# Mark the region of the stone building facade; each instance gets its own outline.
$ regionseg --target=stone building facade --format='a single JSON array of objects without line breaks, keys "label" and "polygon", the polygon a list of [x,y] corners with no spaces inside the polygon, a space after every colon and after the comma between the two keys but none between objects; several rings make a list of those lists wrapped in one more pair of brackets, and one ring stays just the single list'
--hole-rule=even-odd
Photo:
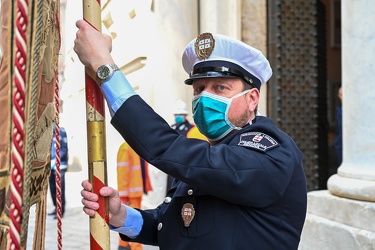
[{"label": "stone building facade", "polygon": [[[375,135],[373,116],[375,107],[372,73],[374,69],[373,59],[375,55],[374,29],[375,17],[371,11],[375,9],[375,2],[371,0],[350,1],[344,0],[198,0],[164,0],[120,1],[110,0],[102,4],[103,31],[113,36],[113,52],[114,58],[139,94],[159,113],[172,124],[173,104],[177,98],[188,102],[190,110],[192,92],[190,87],[183,84],[187,76],[182,67],[181,56],[185,46],[201,32],[220,33],[238,38],[261,50],[270,60],[274,75],[261,90],[260,112],[272,118],[279,127],[287,132],[294,138],[304,154],[304,164],[308,185],[308,214],[299,249],[375,249],[375,146],[372,139]],[[62,122],[70,133],[72,160],[76,154],[82,164],[86,161],[85,137],[81,135],[86,125],[85,120],[70,119],[69,114],[86,116],[80,108],[84,102],[83,70],[71,48],[75,33],[69,30],[80,16],[74,17],[72,9],[79,10],[78,6],[70,7],[68,1],[65,34],[66,57],[62,94],[65,100],[64,115]],[[336,91],[341,83],[344,91],[344,129],[344,161],[339,168],[331,162],[330,148],[334,131],[334,112],[337,102]],[[108,116],[107,137],[108,165],[112,170],[108,171],[109,185],[114,179],[115,153],[122,140],[111,127]],[[153,206],[162,200],[166,182],[165,175],[156,169],[151,169],[155,193],[145,196],[145,206]],[[83,179],[87,176],[86,166],[82,166],[81,176],[76,177]],[[329,169],[334,169],[335,175],[331,175]]]}]

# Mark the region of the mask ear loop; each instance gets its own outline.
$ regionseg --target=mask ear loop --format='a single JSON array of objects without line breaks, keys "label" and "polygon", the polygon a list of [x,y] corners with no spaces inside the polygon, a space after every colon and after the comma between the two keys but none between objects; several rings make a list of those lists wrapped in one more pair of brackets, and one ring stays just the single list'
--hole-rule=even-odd
[{"label": "mask ear loop", "polygon": [[252,89],[247,89],[237,94],[230,98],[226,98],[228,99],[227,107],[225,113],[225,121],[229,126],[235,130],[239,130],[243,128],[239,127],[238,127],[231,123],[228,117],[229,110],[233,100],[234,99],[240,96],[242,96],[248,93]]}]

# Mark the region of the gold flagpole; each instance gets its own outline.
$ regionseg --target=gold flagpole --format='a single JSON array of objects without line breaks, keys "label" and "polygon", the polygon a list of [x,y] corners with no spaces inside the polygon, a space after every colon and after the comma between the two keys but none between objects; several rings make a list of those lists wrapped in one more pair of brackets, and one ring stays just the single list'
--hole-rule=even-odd
[{"label": "gold flagpole", "polygon": [[[88,162],[89,172],[89,179],[93,187],[93,192],[99,195],[99,190],[107,184],[106,148],[106,144],[104,104],[104,99],[99,87],[93,79],[86,73],[85,78],[86,99],[87,129]],[[108,212],[108,199],[102,197],[98,199],[100,207],[95,216],[90,217],[90,249],[94,250],[101,249],[110,249],[109,217]],[[94,27],[101,32],[101,9],[100,0],[83,0],[83,18]]]}]

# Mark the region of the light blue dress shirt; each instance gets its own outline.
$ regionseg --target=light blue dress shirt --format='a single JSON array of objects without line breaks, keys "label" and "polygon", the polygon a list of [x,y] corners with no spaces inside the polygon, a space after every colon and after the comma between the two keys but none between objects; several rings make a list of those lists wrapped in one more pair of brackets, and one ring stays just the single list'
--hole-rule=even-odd
[{"label": "light blue dress shirt", "polygon": [[104,96],[107,102],[111,116],[112,118],[115,113],[128,98],[132,96],[137,94],[132,87],[121,71],[115,71],[111,78],[101,84],[101,89]]},{"label": "light blue dress shirt", "polygon": [[[112,117],[125,101],[130,97],[137,94],[121,71],[115,71],[111,78],[105,82],[101,83],[101,89],[105,99],[106,99],[109,109],[111,117]],[[126,219],[124,222],[124,227],[118,227],[118,228],[111,226],[110,227],[111,230],[125,235],[131,238],[135,238],[140,232],[142,228],[143,224],[143,219],[141,213],[137,210],[125,205],[127,213]]]}]

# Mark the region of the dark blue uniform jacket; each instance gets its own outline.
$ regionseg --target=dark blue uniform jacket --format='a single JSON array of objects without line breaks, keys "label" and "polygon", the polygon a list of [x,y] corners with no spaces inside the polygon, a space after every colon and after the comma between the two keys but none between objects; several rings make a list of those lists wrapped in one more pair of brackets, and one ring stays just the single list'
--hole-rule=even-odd
[{"label": "dark blue uniform jacket", "polygon": [[[207,142],[195,139],[189,139],[177,133],[138,96],[133,96],[126,101],[116,113],[111,121],[114,126],[141,157],[162,171],[177,179],[168,193],[164,202],[155,209],[141,211],[145,223],[138,237],[132,240],[123,235],[119,235],[125,240],[140,242],[144,244],[157,245],[163,250],[208,250],[213,249],[236,250],[253,249],[257,250],[278,249],[292,250],[297,249],[306,213],[307,196],[305,176],[302,165],[302,154],[291,137],[274,126],[269,118],[257,116],[251,124],[227,137],[214,147]],[[189,226],[185,227],[181,214],[181,210],[185,203],[190,203],[194,206],[195,216]]]}]

